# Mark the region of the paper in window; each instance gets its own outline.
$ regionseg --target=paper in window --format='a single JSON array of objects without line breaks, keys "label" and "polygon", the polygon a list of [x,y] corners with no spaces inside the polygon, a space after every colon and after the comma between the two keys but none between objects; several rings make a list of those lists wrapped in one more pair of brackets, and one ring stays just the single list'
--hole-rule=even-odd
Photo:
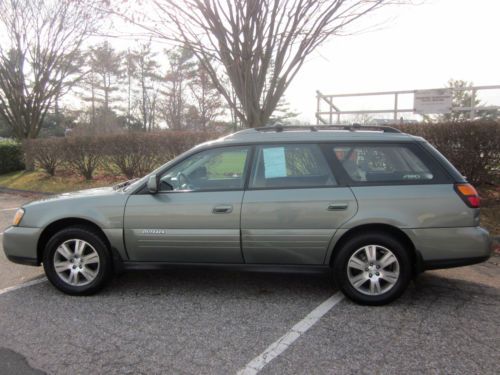
[{"label": "paper in window", "polygon": [[284,147],[274,147],[272,148],[264,148],[263,151],[264,164],[265,174],[265,178],[287,177],[285,151]]}]

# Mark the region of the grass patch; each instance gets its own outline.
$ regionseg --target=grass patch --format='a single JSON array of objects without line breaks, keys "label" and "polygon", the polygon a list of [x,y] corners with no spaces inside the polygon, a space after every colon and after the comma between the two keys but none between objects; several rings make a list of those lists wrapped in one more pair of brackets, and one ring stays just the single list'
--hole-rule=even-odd
[{"label": "grass patch", "polygon": [[62,170],[55,176],[50,176],[43,172],[39,171],[30,172],[26,171],[11,172],[6,174],[0,175],[0,187],[41,192],[51,192],[56,193],[67,192],[98,187],[109,186],[127,179],[121,176],[113,176],[103,171],[98,171],[94,179],[89,182],[80,177],[74,175],[69,171]]}]

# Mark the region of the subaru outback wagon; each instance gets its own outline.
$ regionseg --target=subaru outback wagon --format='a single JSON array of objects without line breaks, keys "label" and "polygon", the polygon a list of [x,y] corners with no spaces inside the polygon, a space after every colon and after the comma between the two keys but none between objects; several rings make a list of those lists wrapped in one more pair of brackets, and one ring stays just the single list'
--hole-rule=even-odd
[{"label": "subaru outback wagon", "polygon": [[413,277],[424,270],[461,266],[485,261],[490,255],[489,233],[479,226],[479,198],[477,192],[451,164],[425,140],[388,127],[289,127],[277,126],[244,130],[195,147],[142,178],[115,186],[66,194],[26,204],[16,213],[13,225],[4,232],[3,242],[5,254],[13,262],[37,266],[42,263],[48,278],[55,287],[68,294],[85,295],[99,291],[117,270],[189,266],[210,266],[279,271],[329,271],[339,288],[350,298],[359,303],[375,305],[387,303],[401,295]]}]

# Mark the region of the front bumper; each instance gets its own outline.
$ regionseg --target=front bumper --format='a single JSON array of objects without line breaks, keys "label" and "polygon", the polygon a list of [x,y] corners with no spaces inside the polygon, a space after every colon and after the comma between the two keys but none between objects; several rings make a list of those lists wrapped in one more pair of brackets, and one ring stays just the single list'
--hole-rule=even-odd
[{"label": "front bumper", "polygon": [[415,246],[419,256],[421,270],[457,267],[474,264],[486,261],[490,257],[492,250],[492,242],[488,232],[484,228],[478,227],[459,227],[455,228],[434,228],[412,229],[404,229],[405,233],[409,236]]},{"label": "front bumper", "polygon": [[38,258],[37,247],[38,241],[42,230],[39,228],[15,227],[11,226],[4,231],[3,236],[3,248],[7,258],[12,262],[27,265],[37,266],[41,263]]}]

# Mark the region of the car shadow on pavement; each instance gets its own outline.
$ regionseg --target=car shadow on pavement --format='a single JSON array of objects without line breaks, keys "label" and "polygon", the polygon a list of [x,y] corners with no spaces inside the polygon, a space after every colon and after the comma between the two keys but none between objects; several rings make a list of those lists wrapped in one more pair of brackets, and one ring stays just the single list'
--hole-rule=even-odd
[{"label": "car shadow on pavement", "polygon": [[226,294],[231,295],[237,293],[242,296],[254,296],[276,294],[289,294],[296,295],[304,292],[328,296],[336,291],[329,274],[270,273],[240,272],[221,270],[187,269],[173,269],[166,271],[133,271],[117,276],[101,294],[106,295],[115,293],[135,295],[139,293],[143,295],[156,295],[172,293],[182,293],[188,295],[197,295],[205,293],[216,293],[220,295]]}]

